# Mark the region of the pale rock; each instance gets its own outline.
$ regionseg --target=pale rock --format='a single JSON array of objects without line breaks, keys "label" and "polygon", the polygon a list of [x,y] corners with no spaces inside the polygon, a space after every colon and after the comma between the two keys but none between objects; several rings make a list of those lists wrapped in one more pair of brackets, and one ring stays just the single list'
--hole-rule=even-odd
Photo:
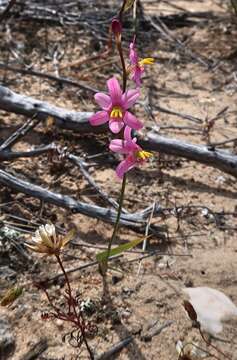
[{"label": "pale rock", "polygon": [[215,335],[223,330],[223,326],[222,322],[226,322],[235,318],[237,319],[237,308],[235,304],[223,293],[215,289],[207,287],[198,287],[194,288],[186,288],[182,290],[189,296],[189,300],[197,314],[197,319],[200,324],[202,330],[203,330],[214,336]]}]

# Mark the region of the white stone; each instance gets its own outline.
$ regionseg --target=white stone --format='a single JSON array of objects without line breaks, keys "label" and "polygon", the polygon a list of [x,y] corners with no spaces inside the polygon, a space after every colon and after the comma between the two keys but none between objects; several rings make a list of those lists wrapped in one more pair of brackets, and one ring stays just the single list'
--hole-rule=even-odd
[{"label": "white stone", "polygon": [[207,287],[198,287],[194,288],[186,288],[182,290],[189,295],[189,300],[197,314],[197,319],[201,326],[201,329],[207,332],[212,335],[219,333],[223,330],[223,326],[222,322],[227,321],[236,317],[237,319],[237,308],[235,304],[223,293],[217,290]]}]

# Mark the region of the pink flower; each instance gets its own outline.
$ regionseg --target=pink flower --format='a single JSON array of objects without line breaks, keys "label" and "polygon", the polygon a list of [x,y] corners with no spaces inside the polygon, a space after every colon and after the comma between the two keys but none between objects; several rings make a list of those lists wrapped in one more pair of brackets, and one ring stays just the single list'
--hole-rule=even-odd
[{"label": "pink flower", "polygon": [[131,79],[136,83],[137,87],[141,86],[141,77],[143,73],[145,70],[144,65],[150,65],[154,63],[154,59],[152,58],[146,58],[139,60],[139,58],[137,52],[135,42],[135,38],[134,40],[130,45],[130,51],[129,56],[131,65],[130,66],[128,69],[129,74],[130,72],[131,78]]},{"label": "pink flower", "polygon": [[150,157],[153,155],[149,152],[145,151],[136,143],[138,138],[131,138],[131,128],[126,126],[124,133],[124,140],[119,139],[115,139],[111,141],[109,147],[111,151],[126,155],[124,160],[120,162],[116,169],[116,173],[119,178],[123,178],[124,174],[133,168],[142,164]]},{"label": "pink flower", "polygon": [[95,100],[97,104],[101,106],[102,110],[94,114],[89,120],[91,125],[95,126],[103,124],[109,121],[109,126],[110,130],[114,133],[119,133],[125,124],[133,129],[138,130],[143,127],[142,123],[131,113],[126,110],[133,106],[139,96],[139,92],[137,89],[129,90],[124,93],[122,93],[118,80],[114,77],[107,81],[108,91],[109,89],[109,95],[102,93],[95,93]]}]

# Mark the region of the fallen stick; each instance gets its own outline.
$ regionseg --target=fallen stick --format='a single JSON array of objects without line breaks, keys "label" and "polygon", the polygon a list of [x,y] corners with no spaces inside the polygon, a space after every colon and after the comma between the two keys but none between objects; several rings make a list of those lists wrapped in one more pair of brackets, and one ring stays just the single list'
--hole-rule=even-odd
[{"label": "fallen stick", "polygon": [[38,156],[42,154],[51,152],[55,151],[55,146],[54,144],[50,144],[48,145],[36,148],[32,150],[26,151],[7,151],[9,150],[0,151],[0,161],[7,161],[25,157],[26,158]]},{"label": "fallen stick", "polygon": [[133,340],[133,337],[131,336],[128,337],[120,341],[119,342],[112,346],[113,347],[99,356],[95,357],[95,360],[106,360],[114,358],[115,354],[116,354],[121,351],[124,347],[128,346]]},{"label": "fallen stick", "polygon": [[[82,133],[95,133],[103,131],[106,129],[106,125],[104,126],[92,127],[88,121],[88,120],[92,113],[88,112],[81,112],[71,111],[64,108],[54,106],[46,102],[37,100],[31,97],[20,95],[12,91],[5,87],[0,86],[0,109],[10,112],[31,116],[35,115],[36,117],[46,119],[49,115],[55,119],[55,124],[61,128],[79,132]],[[155,151],[199,162],[218,169],[235,177],[237,177],[237,156],[231,154],[226,151],[221,150],[217,150],[213,147],[208,147],[201,145],[190,144],[182,141],[165,137],[159,136],[151,132],[147,136],[147,140],[139,139],[140,143],[148,150]]]},{"label": "fallen stick", "polygon": [[37,343],[33,345],[29,351],[20,358],[20,360],[33,360],[38,358],[48,347],[47,339],[45,338],[41,339],[37,342]]},{"label": "fallen stick", "polygon": [[31,97],[18,94],[5,87],[0,86],[0,109],[6,111],[24,115],[30,117],[34,116],[35,118],[43,120],[50,116],[54,118],[56,125],[65,129],[73,130],[78,131],[82,133],[91,131],[94,132],[103,130],[103,127],[93,127],[89,124],[88,119],[94,113],[88,112],[78,112],[55,106],[48,103],[44,101],[40,101]]},{"label": "fallen stick", "polygon": [[[6,186],[30,196],[37,198],[45,202],[50,203],[63,208],[71,210],[74,213],[80,213],[90,217],[99,219],[108,223],[114,224],[116,220],[117,212],[111,209],[104,208],[93,204],[88,204],[83,202],[77,201],[70,196],[64,195],[50,191],[41,187],[42,186],[35,185],[12,175],[0,169],[0,184]],[[122,213],[121,217],[120,224],[131,228],[137,230],[144,228],[146,221],[146,216],[149,215],[149,211],[145,210],[138,213],[129,214]],[[160,209],[158,206],[155,210],[156,214],[160,212]],[[156,228],[158,234],[158,227],[153,227],[154,232]]]},{"label": "fallen stick", "polygon": [[35,119],[34,116],[26,122],[19,128],[7,139],[0,145],[0,152],[1,152],[12,146],[23,137],[36,126],[40,121],[39,119]]},{"label": "fallen stick", "polygon": [[151,132],[147,134],[147,140],[142,140],[141,143],[147,150],[155,151],[167,154],[185,158],[191,160],[211,166],[231,175],[237,178],[237,156],[231,154],[226,151],[222,150],[217,150],[213,147],[208,148],[206,146],[190,144],[179,140],[163,137]]},{"label": "fallen stick", "polygon": [[163,324],[159,324],[159,322],[158,322],[151,328],[141,334],[141,340],[146,341],[144,342],[151,341],[154,336],[158,335],[166,328],[170,326],[174,323],[174,321],[168,320]]}]

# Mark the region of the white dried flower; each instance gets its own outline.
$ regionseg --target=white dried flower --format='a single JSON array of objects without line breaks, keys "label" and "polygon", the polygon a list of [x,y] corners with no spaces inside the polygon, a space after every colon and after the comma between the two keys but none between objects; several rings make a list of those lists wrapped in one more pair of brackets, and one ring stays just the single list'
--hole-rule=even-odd
[{"label": "white dried flower", "polygon": [[60,235],[56,234],[56,230],[54,225],[52,224],[46,224],[45,226],[41,225],[38,230],[36,230],[35,234],[32,238],[32,244],[27,244],[28,248],[29,248],[33,251],[44,254],[49,255],[58,255],[60,251],[72,238],[74,234],[74,230],[71,231],[64,237]]}]

